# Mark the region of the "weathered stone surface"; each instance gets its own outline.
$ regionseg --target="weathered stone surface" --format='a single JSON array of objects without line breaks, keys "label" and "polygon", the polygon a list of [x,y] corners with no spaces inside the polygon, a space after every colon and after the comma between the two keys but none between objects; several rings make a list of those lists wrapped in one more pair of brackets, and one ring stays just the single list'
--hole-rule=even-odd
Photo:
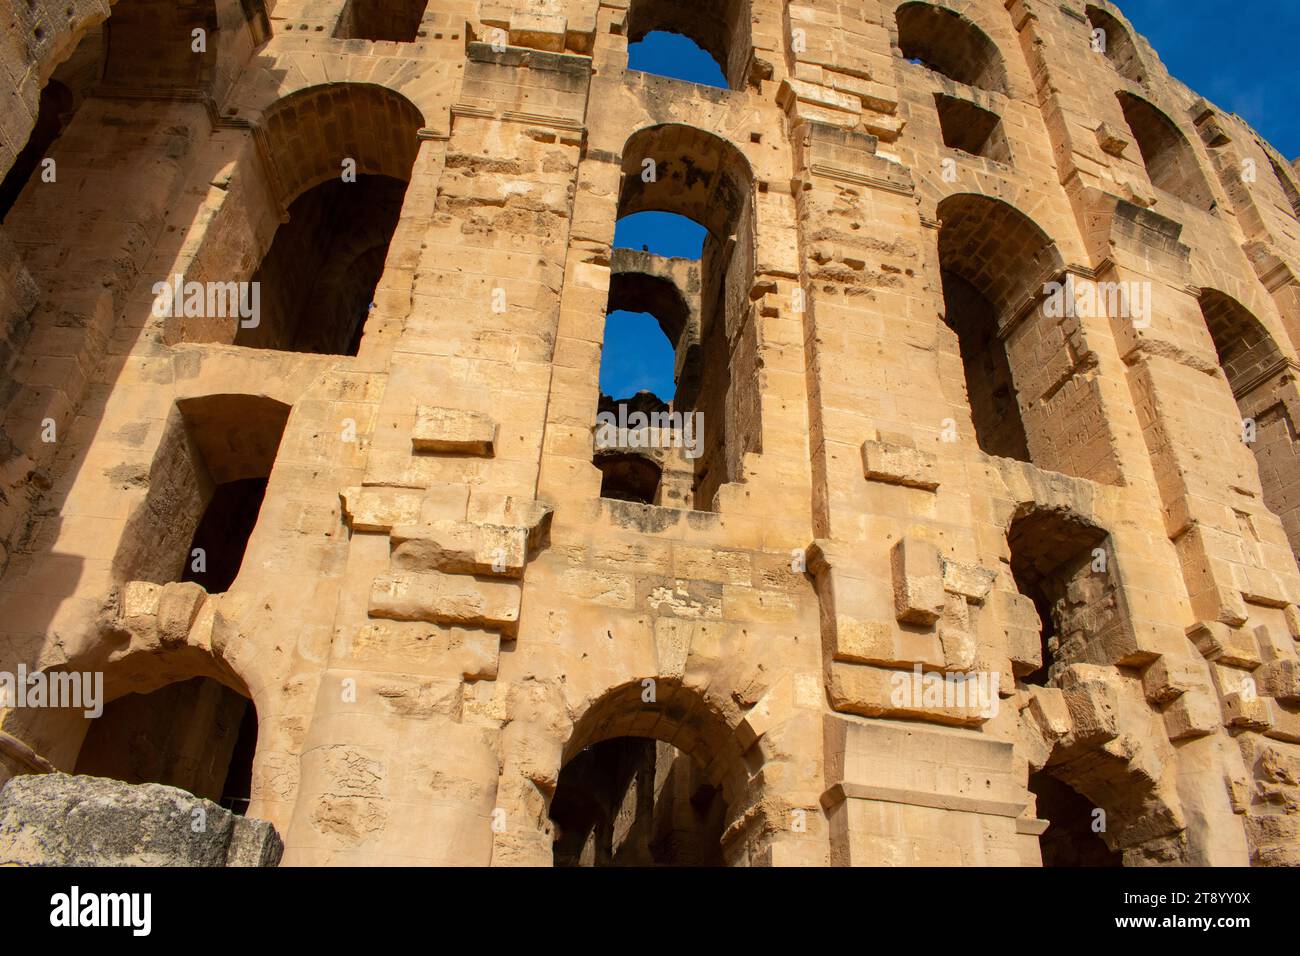
[{"label": "weathered stone surface", "polygon": [[101,778],[53,773],[15,776],[0,791],[0,865],[52,866],[277,866],[284,848],[272,824],[235,815],[214,803],[175,788],[152,784],[129,784]]}]

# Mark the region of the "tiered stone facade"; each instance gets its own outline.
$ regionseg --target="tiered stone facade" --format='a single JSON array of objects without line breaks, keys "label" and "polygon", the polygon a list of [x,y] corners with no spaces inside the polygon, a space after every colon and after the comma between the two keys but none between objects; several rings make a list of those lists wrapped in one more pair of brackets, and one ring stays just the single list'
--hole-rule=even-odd
[{"label": "tiered stone facade", "polygon": [[[0,172],[7,171],[1,232],[0,671],[102,672],[109,704],[100,718],[45,706],[0,708],[0,778],[59,770],[181,786],[203,797],[232,796],[246,759],[248,814],[276,825],[288,864],[695,862],[764,865],[1300,864],[1300,456],[1300,172],[1247,125],[1176,82],[1108,0],[798,0],[278,0],[0,0]],[[677,351],[677,409],[704,416],[703,452],[608,456],[593,447],[606,309],[653,311]],[[659,28],[689,35],[718,60],[730,90],[628,71],[628,44]],[[698,264],[611,249],[617,219],[648,209],[687,215],[709,230]],[[209,292],[259,282],[258,324],[203,304],[159,309],[159,290],[179,278]]]}]

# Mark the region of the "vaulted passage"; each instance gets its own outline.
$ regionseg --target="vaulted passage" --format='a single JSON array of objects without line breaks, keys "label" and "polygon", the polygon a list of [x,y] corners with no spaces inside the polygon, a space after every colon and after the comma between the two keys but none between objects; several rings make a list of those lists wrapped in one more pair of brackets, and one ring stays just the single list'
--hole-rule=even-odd
[{"label": "vaulted passage", "polygon": [[116,779],[129,783],[156,783],[179,788],[215,802],[241,815],[246,812],[251,795],[252,771],[257,739],[257,716],[254,706],[244,695],[210,678],[196,677],[143,694],[130,693],[107,704],[101,716],[91,721],[75,765],[75,773]]},{"label": "vaulted passage", "polygon": [[1233,297],[1208,288],[1200,293],[1200,306],[1217,353],[1219,363],[1243,418],[1243,436],[1254,454],[1258,468],[1265,506],[1281,519],[1293,551],[1300,555],[1300,445],[1291,405],[1295,400],[1294,369],[1259,320]]},{"label": "vaulted passage", "polygon": [[361,175],[355,183],[334,179],[309,189],[290,205],[288,222],[281,226],[253,281],[260,283],[261,315],[257,327],[240,327],[235,339],[235,345],[301,352],[355,355],[400,213],[407,183],[384,176]]},{"label": "vaulted passage", "polygon": [[199,582],[210,594],[227,591],[241,568],[288,416],[289,407],[268,398],[243,395],[213,395],[178,401],[150,470],[148,495],[132,515],[122,545],[114,560],[114,570],[121,580],[141,580],[162,583],[180,580]]},{"label": "vaulted passage", "polygon": [[[726,84],[735,90],[746,85],[752,60],[750,0],[718,0],[708,3],[700,3],[689,0],[632,0],[627,15],[627,34],[630,55],[634,63],[638,59],[636,45],[645,42],[650,34],[678,34],[714,59]],[[681,61],[683,53],[690,54],[680,46],[653,37],[651,41],[657,48],[651,62],[631,66],[674,78],[688,79],[695,82],[709,82],[697,68],[684,76]]]},{"label": "vaulted passage", "polygon": [[1011,554],[1010,568],[1018,590],[1033,601],[1041,623],[1041,668],[1020,678],[1024,684],[1046,685],[1053,681],[1060,667],[1070,663],[1087,660],[1086,648],[1094,642],[1104,642],[1122,623],[1118,603],[1119,593],[1110,568],[1111,559],[1105,531],[1064,510],[1026,509],[1013,520],[1007,536]]},{"label": "vaulted passage", "polygon": [[1153,186],[1202,209],[1209,210],[1214,204],[1213,194],[1197,160],[1194,150],[1173,121],[1147,101],[1127,92],[1118,92],[1117,96]]},{"label": "vaulted passage", "polygon": [[375,41],[414,42],[418,37],[418,32],[428,0],[348,0],[336,28],[335,37],[342,39],[362,39]]},{"label": "vaulted passage", "polygon": [[1007,93],[1007,74],[1002,56],[993,40],[969,19],[951,10],[924,2],[908,2],[898,7],[896,13],[899,50],[904,58],[922,65],[959,83],[999,93]]}]

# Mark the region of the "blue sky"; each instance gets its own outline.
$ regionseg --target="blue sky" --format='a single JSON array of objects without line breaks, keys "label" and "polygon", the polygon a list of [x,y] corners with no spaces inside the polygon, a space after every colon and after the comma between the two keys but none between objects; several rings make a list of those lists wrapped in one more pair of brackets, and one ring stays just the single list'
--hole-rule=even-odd
[{"label": "blue sky", "polygon": [[1230,4],[1220,0],[1119,0],[1118,4],[1138,32],[1146,36],[1172,74],[1222,109],[1239,114],[1290,160],[1300,156],[1300,68],[1297,64],[1297,39],[1300,35],[1300,0],[1235,0]]},{"label": "blue sky", "polygon": [[[1235,0],[1228,12],[1222,0],[1120,0],[1120,6],[1138,32],[1146,36],[1172,74],[1225,110],[1240,114],[1289,159],[1300,156],[1300,72],[1295,45],[1300,33],[1300,0]],[[608,315],[600,389],[616,398],[625,398],[644,388],[668,401],[674,393],[672,349],[653,318],[646,314],[617,311]],[[691,41],[675,34],[652,32],[641,42],[629,44],[629,68],[725,88],[726,84],[718,64]],[[648,250],[660,255],[698,258],[705,230],[682,217],[659,213],[643,213],[620,220],[615,232],[615,246]]]}]

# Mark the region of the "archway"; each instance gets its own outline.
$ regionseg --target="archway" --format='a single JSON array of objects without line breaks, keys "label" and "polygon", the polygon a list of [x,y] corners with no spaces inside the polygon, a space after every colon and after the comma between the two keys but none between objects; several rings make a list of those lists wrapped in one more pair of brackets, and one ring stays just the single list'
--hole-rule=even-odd
[{"label": "archway", "polygon": [[1125,91],[1116,93],[1125,119],[1133,135],[1151,183],[1154,187],[1202,209],[1209,210],[1215,205],[1214,195],[1189,142],[1171,119],[1146,100]]},{"label": "archway", "polygon": [[723,835],[747,808],[749,761],[760,759],[745,753],[724,718],[698,693],[670,680],[635,681],[605,693],[578,721],[563,752],[562,769],[549,813],[557,828],[554,852],[556,865],[719,865],[728,857]]},{"label": "archway", "polygon": [[1007,70],[1002,55],[995,42],[968,18],[952,10],[924,2],[907,2],[898,7],[895,14],[899,49],[905,59],[920,64],[957,82],[989,91],[1006,94],[1008,90]]},{"label": "archway", "polygon": [[1094,30],[1093,49],[1097,48],[1097,40],[1101,39],[1101,51],[1121,76],[1137,83],[1145,82],[1145,73],[1137,47],[1131,34],[1120,20],[1105,10],[1090,4],[1085,9],[1088,22]]},{"label": "archway", "polygon": [[677,388],[671,410],[703,423],[698,446],[689,463],[694,475],[691,497],[696,510],[711,510],[720,485],[740,478],[744,453],[762,450],[757,387],[757,335],[749,294],[756,265],[752,200],[753,178],[748,162],[733,144],[695,127],[668,124],[641,129],[628,138],[623,155],[623,174],[618,211],[620,221],[643,213],[666,213],[689,220],[706,230],[698,265],[654,256],[624,266],[629,278],[611,284],[610,307],[654,313],[675,347]]},{"label": "archway", "polygon": [[[1060,427],[1049,421],[1026,421],[1023,409],[1033,406],[1049,383],[1038,383],[1035,373],[1041,366],[1040,347],[1015,326],[1064,264],[1051,238],[1017,209],[999,200],[972,194],[959,194],[940,201],[937,214],[941,222],[938,249],[945,322],[957,335],[977,445],[984,453],[1047,466],[1033,455],[1035,448],[1050,445],[1046,435],[1034,431]],[[1035,387],[1028,395],[1019,393],[1026,383]]]},{"label": "archway", "polygon": [[[752,59],[750,0],[722,0],[712,3],[695,3],[690,0],[632,0],[627,15],[627,36],[629,44],[640,44],[652,33],[677,34],[688,39],[714,59],[728,86],[737,90],[746,85]],[[676,73],[664,71],[661,75],[676,76]]]}]

